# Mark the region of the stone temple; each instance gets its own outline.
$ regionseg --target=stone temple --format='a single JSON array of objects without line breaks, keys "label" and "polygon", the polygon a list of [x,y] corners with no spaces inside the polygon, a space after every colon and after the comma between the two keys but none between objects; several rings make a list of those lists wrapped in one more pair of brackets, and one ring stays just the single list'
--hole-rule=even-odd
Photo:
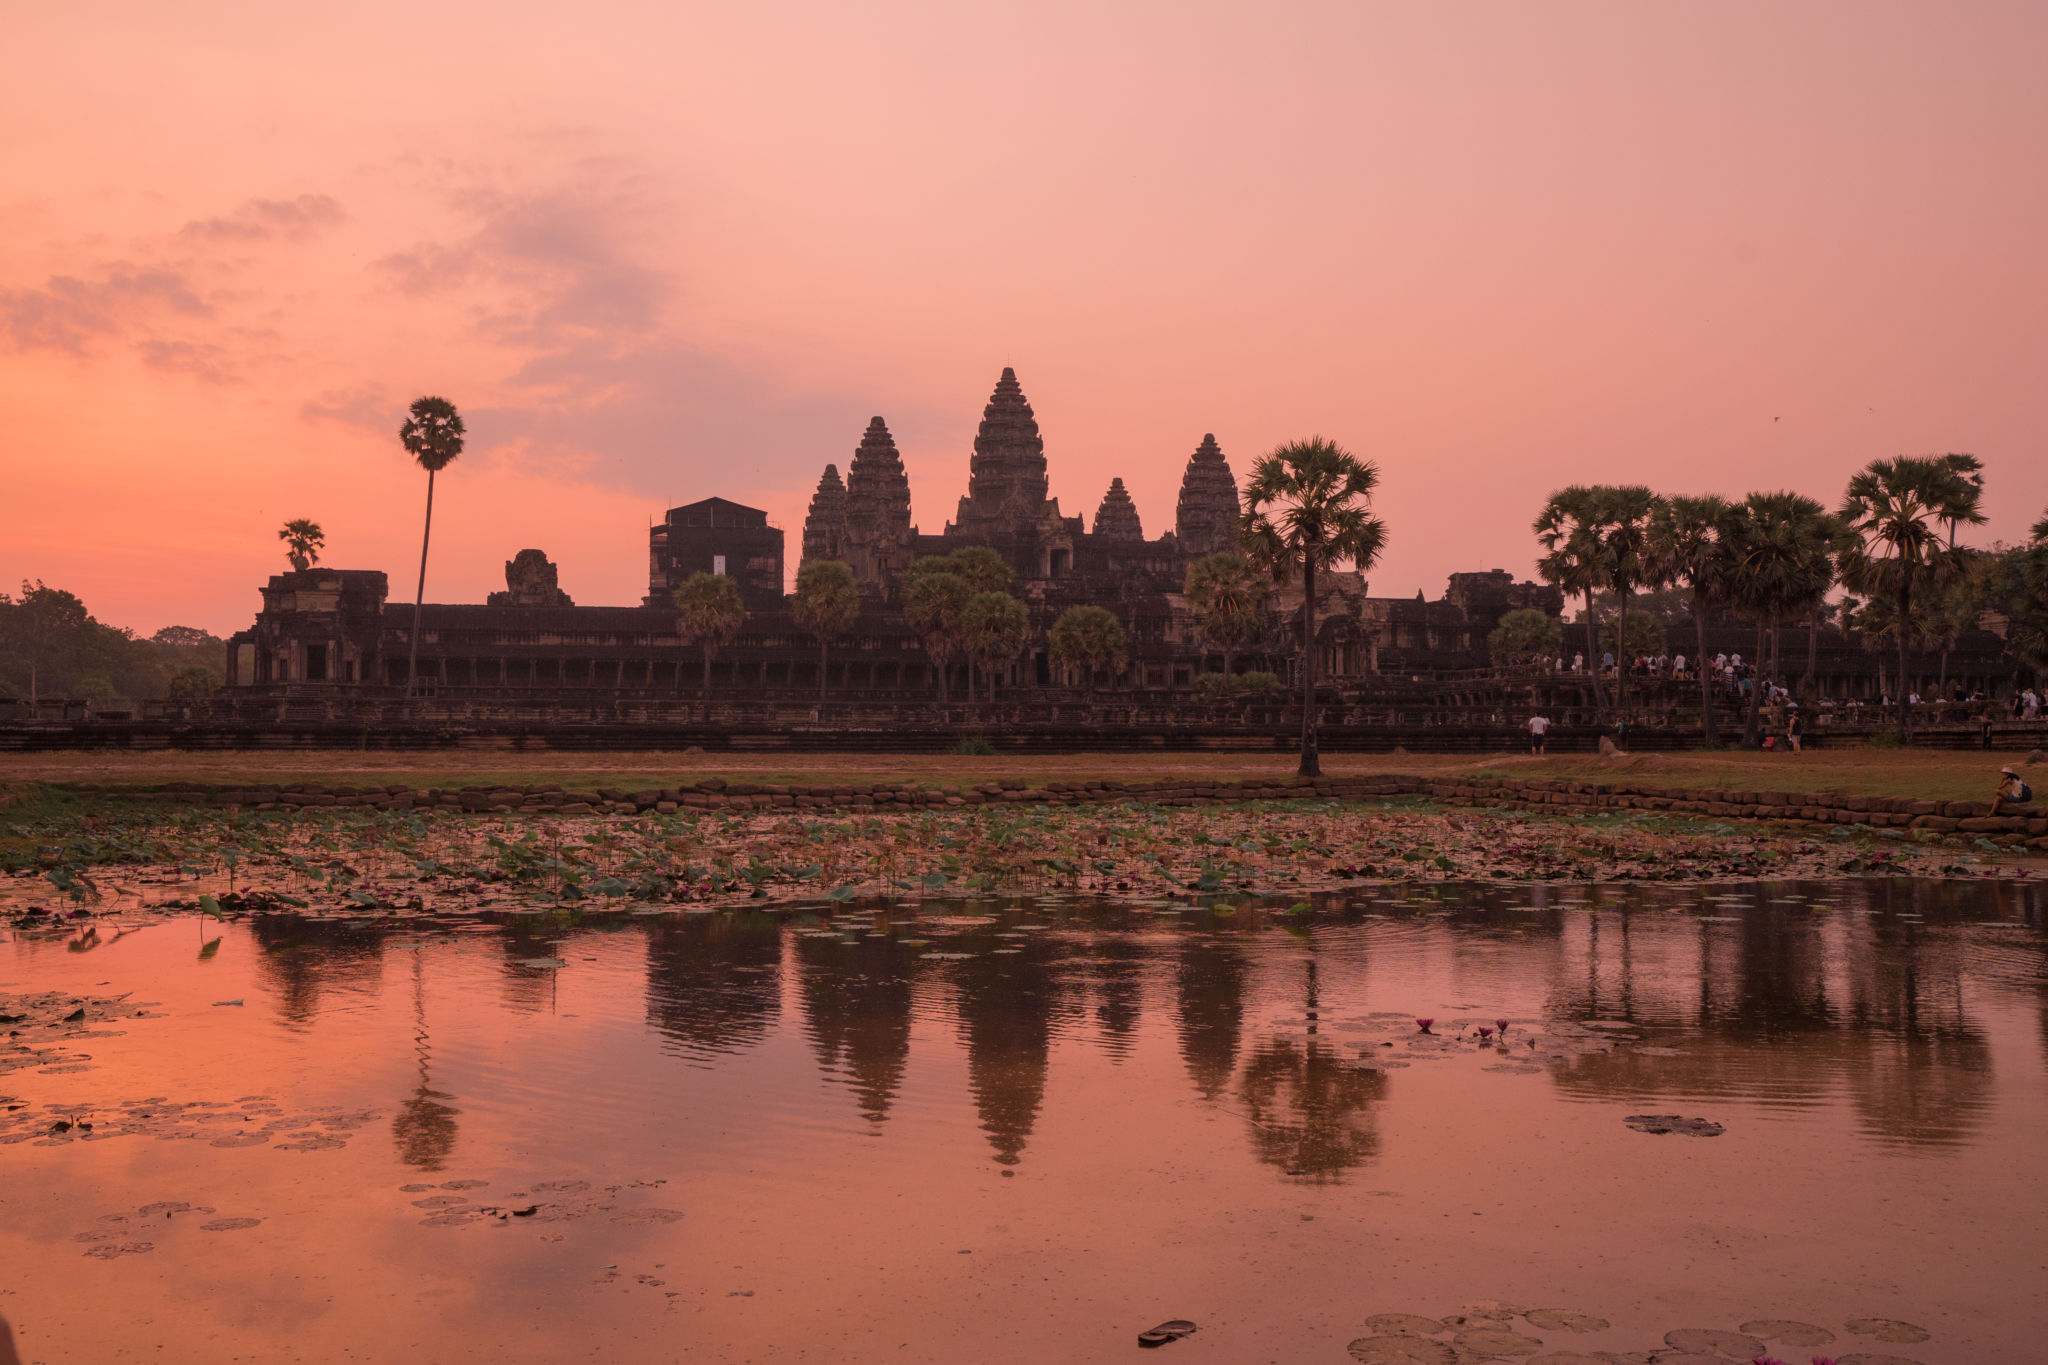
[{"label": "stone temple", "polygon": [[[967,490],[940,531],[925,534],[913,520],[909,479],[885,419],[872,418],[844,466],[825,464],[802,527],[799,563],[834,558],[851,566],[865,605],[853,629],[829,650],[830,685],[841,694],[929,696],[938,678],[900,604],[899,579],[912,560],[977,544],[995,549],[1014,570],[1012,590],[1032,611],[1032,639],[997,681],[1012,693],[1068,685],[1048,656],[1047,632],[1063,610],[1083,604],[1108,608],[1125,626],[1131,663],[1114,685],[1121,692],[1167,692],[1189,687],[1222,656],[1203,642],[1182,593],[1195,560],[1235,545],[1240,505],[1236,476],[1216,437],[1205,433],[1185,462],[1172,528],[1147,539],[1136,503],[1121,477],[1110,477],[1092,518],[1066,514],[1052,491],[1045,437],[1014,371],[1005,367],[988,399],[973,441]],[[540,549],[522,549],[506,566],[507,587],[483,604],[427,604],[420,613],[419,690],[444,697],[674,695],[697,687],[702,655],[678,639],[670,592],[694,572],[725,574],[738,582],[749,615],[739,635],[714,656],[714,685],[761,694],[816,689],[819,650],[789,610],[783,532],[759,509],[713,496],[672,509],[649,531],[649,591],[637,606],[576,606],[558,585],[557,568]],[[374,692],[404,686],[413,605],[388,601],[384,572],[318,567],[272,577],[255,623],[230,641],[230,688]],[[1442,600],[1371,597],[1363,574],[1338,572],[1319,578],[1318,675],[1337,684],[1378,674],[1486,668],[1485,637],[1502,613],[1521,606],[1560,612],[1558,590],[1497,571],[1454,574]],[[1237,653],[1237,668],[1292,673],[1302,602],[1298,586],[1275,589],[1266,636]]]}]

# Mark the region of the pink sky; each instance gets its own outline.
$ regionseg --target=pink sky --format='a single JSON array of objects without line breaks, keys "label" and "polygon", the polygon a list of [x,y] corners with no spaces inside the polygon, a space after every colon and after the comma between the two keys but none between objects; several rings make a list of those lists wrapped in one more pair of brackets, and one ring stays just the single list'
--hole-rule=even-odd
[{"label": "pink sky", "polygon": [[482,600],[518,548],[544,547],[579,603],[635,602],[645,589],[646,525],[664,506],[716,493],[767,508],[788,533],[793,570],[804,507],[825,461],[845,465],[870,415],[885,415],[904,450],[920,525],[938,531],[963,491],[973,426],[1002,365],[1014,364],[1044,427],[1054,494],[1091,518],[1112,474],[1127,481],[1150,535],[1169,529],[1185,457],[1213,430],[1239,473],[1275,442],[1321,432],[1380,462],[1390,542],[1374,591],[1437,596],[1454,569],[1531,566],[1530,518],[1557,484],[1628,479],[1679,492],[1790,486],[1834,502],[1848,473],[1874,456],[1967,449],[1988,462],[1988,539],[2018,537],[2048,502],[2041,405],[2048,348],[2047,10],[2037,4],[1177,4],[44,5],[12,15],[0,61],[0,376],[5,458],[0,583],[36,576],[79,592],[103,619],[130,627],[246,625],[287,516],[321,521],[332,565],[385,569],[409,599],[425,482],[394,439],[409,399],[440,392],[469,416],[471,448],[439,483],[430,600]]}]

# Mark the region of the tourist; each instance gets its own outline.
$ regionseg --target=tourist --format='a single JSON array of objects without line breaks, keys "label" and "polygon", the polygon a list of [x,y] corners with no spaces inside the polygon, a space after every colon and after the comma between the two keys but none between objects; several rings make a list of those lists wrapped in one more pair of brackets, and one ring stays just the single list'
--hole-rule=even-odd
[{"label": "tourist", "polygon": [[1804,723],[1797,702],[1790,702],[1787,707],[1786,734],[1791,751],[1795,754],[1802,752],[1802,741],[1804,734]]},{"label": "tourist", "polygon": [[2032,722],[2038,719],[2041,703],[2041,697],[2030,687],[2023,691],[2020,698],[2022,705],[2022,720]]},{"label": "tourist", "polygon": [[1573,656],[1571,670],[1574,673],[1583,673],[1585,670],[1585,661],[1583,652],[1575,652]]},{"label": "tourist", "polygon": [[1990,814],[1995,817],[1999,815],[2003,807],[2030,805],[2033,799],[2031,788],[2011,766],[2001,768],[2001,779],[1996,788]]},{"label": "tourist", "polygon": [[1538,713],[1530,718],[1528,726],[1531,737],[1531,755],[1541,757],[1545,752],[1546,733],[1551,721],[1546,717]]},{"label": "tourist", "polygon": [[1981,738],[1981,746],[1983,750],[1990,751],[1993,747],[1993,734],[1994,726],[1992,709],[1987,706],[1980,711],[1979,722]]}]

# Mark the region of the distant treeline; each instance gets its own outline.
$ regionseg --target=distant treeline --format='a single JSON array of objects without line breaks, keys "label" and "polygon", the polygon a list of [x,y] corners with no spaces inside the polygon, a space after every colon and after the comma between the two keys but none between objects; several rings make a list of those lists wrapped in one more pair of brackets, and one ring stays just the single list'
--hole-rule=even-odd
[{"label": "distant treeline", "polygon": [[89,701],[97,706],[169,697],[205,695],[221,685],[225,677],[226,641],[203,630],[184,626],[165,627],[148,638],[96,621],[76,594],[24,580],[17,595],[0,592],[0,700],[68,699]]}]

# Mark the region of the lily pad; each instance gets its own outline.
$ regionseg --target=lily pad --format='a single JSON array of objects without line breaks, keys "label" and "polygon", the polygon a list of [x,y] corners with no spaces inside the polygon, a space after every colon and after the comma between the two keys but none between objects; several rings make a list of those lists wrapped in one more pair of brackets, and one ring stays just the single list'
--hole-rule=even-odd
[{"label": "lily pad", "polygon": [[1792,1320],[1757,1320],[1741,1324],[1740,1331],[1793,1347],[1823,1346],[1835,1341],[1835,1334],[1824,1327]]},{"label": "lily pad", "polygon": [[1919,1360],[1883,1353],[1864,1353],[1854,1353],[1839,1359],[1836,1365],[1925,1365]]},{"label": "lily pad", "polygon": [[215,1232],[224,1231],[241,1230],[258,1226],[262,1220],[254,1217],[229,1217],[211,1220],[200,1225],[201,1230]]},{"label": "lily pad", "polygon": [[1845,1323],[1847,1330],[1858,1335],[1872,1336],[1889,1343],[1898,1344],[1914,1344],[1929,1340],[1929,1334],[1923,1329],[1911,1323],[1886,1318],[1858,1318]]},{"label": "lily pad", "polygon": [[1540,1309],[1531,1311],[1524,1316],[1530,1325],[1540,1330],[1560,1330],[1582,1333],[1606,1330],[1611,1325],[1608,1320],[1585,1314],[1563,1310]]},{"label": "lily pad", "polygon": [[1449,1344],[1411,1335],[1384,1335],[1358,1338],[1348,1343],[1347,1350],[1354,1359],[1365,1365],[1458,1365],[1458,1352]]},{"label": "lily pad", "polygon": [[1745,1360],[1753,1359],[1765,1353],[1765,1343],[1755,1337],[1742,1333],[1717,1329],[1676,1329],[1666,1334],[1665,1343],[1677,1351],[1720,1355]]},{"label": "lily pad", "polygon": [[566,960],[556,957],[517,959],[517,965],[534,970],[551,970],[563,968],[567,965]]},{"label": "lily pad", "polygon": [[1492,1327],[1482,1327],[1462,1332],[1455,1338],[1455,1344],[1461,1356],[1476,1359],[1491,1359],[1526,1356],[1540,1350],[1543,1344],[1541,1339],[1523,1336],[1511,1331]]},{"label": "lily pad", "polygon": [[1676,1115],[1631,1115],[1624,1119],[1625,1125],[1637,1131],[1653,1134],[1675,1134],[1697,1137],[1712,1137],[1721,1135],[1725,1130],[1722,1124],[1703,1118],[1692,1118]]},{"label": "lily pad", "polygon": [[1377,1334],[1415,1336],[1425,1336],[1437,1334],[1444,1330],[1444,1324],[1437,1319],[1402,1313],[1385,1313],[1369,1316],[1364,1323]]}]

